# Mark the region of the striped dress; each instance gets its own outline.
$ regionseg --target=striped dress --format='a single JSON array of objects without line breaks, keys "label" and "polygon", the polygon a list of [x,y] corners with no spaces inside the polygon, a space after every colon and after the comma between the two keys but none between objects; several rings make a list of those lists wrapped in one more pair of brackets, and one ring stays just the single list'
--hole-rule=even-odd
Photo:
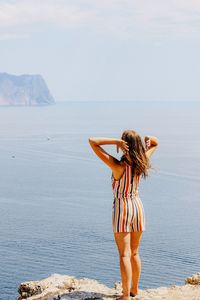
[{"label": "striped dress", "polygon": [[138,192],[138,188],[140,181],[140,176],[134,176],[133,183],[131,183],[132,170],[132,166],[126,164],[125,170],[121,178],[118,180],[115,179],[112,173],[111,179],[114,198],[113,205],[112,216],[113,232],[130,232],[145,231],[145,216],[142,202],[139,197]]}]

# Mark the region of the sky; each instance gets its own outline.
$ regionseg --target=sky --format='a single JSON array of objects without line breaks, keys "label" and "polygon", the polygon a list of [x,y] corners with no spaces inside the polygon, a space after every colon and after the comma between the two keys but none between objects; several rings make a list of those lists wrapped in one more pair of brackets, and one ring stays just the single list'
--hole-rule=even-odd
[{"label": "sky", "polygon": [[23,74],[41,74],[47,82],[48,86],[56,101],[196,101],[200,100],[200,0],[170,0],[166,1],[160,0],[66,0],[0,0],[0,71],[18,75]]}]

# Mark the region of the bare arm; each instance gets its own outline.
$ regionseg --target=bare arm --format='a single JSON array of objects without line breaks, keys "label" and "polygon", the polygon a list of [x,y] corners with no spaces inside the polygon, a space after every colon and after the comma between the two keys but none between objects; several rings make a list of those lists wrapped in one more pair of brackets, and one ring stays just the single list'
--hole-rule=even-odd
[{"label": "bare arm", "polygon": [[150,158],[152,154],[153,154],[157,147],[159,142],[158,143],[158,139],[154,136],[145,136],[144,141],[145,141],[146,149],[146,154],[148,158]]},{"label": "bare arm", "polygon": [[111,145],[109,144],[118,145],[116,146],[123,149],[126,151],[128,151],[128,146],[126,142],[120,139],[111,138],[97,137],[92,137],[88,140],[90,144],[90,145],[97,156],[106,164],[113,170],[115,170],[118,166],[119,168],[119,161],[114,157],[105,151],[101,146],[102,145]]}]

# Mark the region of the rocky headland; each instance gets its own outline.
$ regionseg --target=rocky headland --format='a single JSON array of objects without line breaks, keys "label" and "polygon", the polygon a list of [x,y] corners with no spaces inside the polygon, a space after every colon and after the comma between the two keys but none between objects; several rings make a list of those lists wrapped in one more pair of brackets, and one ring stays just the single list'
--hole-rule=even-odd
[{"label": "rocky headland", "polygon": [[[59,299],[64,300],[76,299],[87,300],[116,300],[120,296],[122,291],[121,284],[115,284],[114,288],[109,288],[95,280],[85,278],[81,279],[65,275],[54,274],[49,277],[40,281],[29,281],[20,284],[18,291],[20,295],[16,300],[21,300],[25,299],[30,300],[55,300]],[[139,295],[131,299],[140,300],[200,300],[200,273],[197,274],[193,275],[185,280],[185,284],[181,286],[177,286],[173,285],[168,287],[162,287],[155,289],[140,290]]]},{"label": "rocky headland", "polygon": [[5,106],[26,106],[47,105],[52,104],[55,102],[53,97],[50,92],[45,81],[41,75],[22,75],[18,76],[6,73],[0,73],[0,105]]}]

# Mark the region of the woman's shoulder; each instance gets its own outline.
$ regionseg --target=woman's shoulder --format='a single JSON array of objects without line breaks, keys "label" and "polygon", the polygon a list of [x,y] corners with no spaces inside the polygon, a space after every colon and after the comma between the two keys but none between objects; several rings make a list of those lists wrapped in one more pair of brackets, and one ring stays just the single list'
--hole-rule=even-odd
[{"label": "woman's shoulder", "polygon": [[118,160],[118,165],[119,165],[118,169],[114,170],[113,169],[112,175],[113,176],[111,176],[113,180],[118,181],[122,178],[125,173],[126,167],[127,167],[127,163],[122,160]]},{"label": "woman's shoulder", "polygon": [[128,162],[126,158],[122,157],[120,161],[119,162],[122,167],[126,167],[127,166],[132,167],[132,164]]}]

